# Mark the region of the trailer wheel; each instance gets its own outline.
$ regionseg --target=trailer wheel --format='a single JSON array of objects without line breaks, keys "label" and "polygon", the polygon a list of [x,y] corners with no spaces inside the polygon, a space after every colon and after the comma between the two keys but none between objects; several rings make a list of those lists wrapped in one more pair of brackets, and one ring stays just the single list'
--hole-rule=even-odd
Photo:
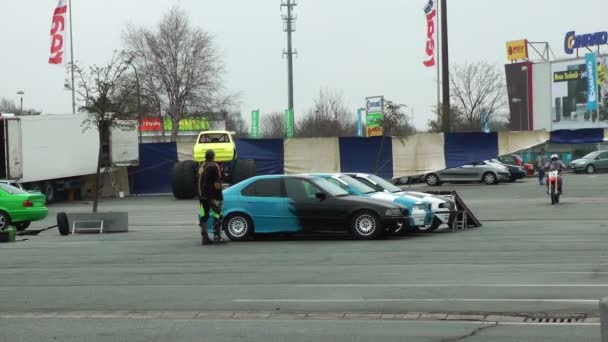
[{"label": "trailer wheel", "polygon": [[234,165],[234,169],[232,173],[232,184],[236,184],[243,181],[255,176],[257,172],[256,169],[256,165],[255,160],[251,159],[237,159]]},{"label": "trailer wheel", "polygon": [[70,234],[69,222],[68,221],[67,215],[65,212],[61,212],[57,214],[56,218],[58,229],[61,235],[65,236]]},{"label": "trailer wheel", "polygon": [[55,198],[55,188],[53,183],[49,181],[48,181],[44,183],[43,187],[43,191],[42,191],[46,198],[47,203],[51,203],[54,202]]},{"label": "trailer wheel", "polygon": [[196,178],[197,168],[197,164],[193,161],[184,161],[182,162],[178,162],[174,167],[172,173],[172,186],[174,197],[178,199],[191,199],[195,197],[197,192],[197,182]]}]

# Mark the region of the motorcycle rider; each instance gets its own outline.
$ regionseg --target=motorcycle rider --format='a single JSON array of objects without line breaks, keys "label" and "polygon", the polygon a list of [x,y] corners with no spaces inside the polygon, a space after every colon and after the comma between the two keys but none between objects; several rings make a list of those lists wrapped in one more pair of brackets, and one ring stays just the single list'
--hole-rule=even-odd
[{"label": "motorcycle rider", "polygon": [[[557,190],[560,195],[563,193],[563,181],[561,175],[562,172],[567,169],[566,165],[560,160],[557,154],[553,154],[551,157],[551,160],[544,165],[544,170],[547,172],[558,171],[557,186]],[[549,178],[546,182],[547,190],[547,194],[549,194]]]},{"label": "motorcycle rider", "polygon": [[211,243],[208,234],[208,220],[213,214],[214,222],[213,229],[215,242],[220,243],[225,242],[221,236],[222,212],[223,196],[221,182],[221,167],[214,161],[215,155],[214,150],[208,150],[205,155],[205,161],[198,170],[198,190],[200,206],[199,217],[199,223],[201,230],[202,244],[207,245]]}]

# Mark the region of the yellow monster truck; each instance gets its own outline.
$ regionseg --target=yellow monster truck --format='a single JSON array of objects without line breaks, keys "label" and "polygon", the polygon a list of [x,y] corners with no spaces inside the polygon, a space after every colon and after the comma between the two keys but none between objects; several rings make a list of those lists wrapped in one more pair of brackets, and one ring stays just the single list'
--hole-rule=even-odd
[{"label": "yellow monster truck", "polygon": [[191,199],[195,197],[197,193],[197,172],[199,167],[205,160],[205,152],[212,149],[215,153],[215,162],[220,165],[225,182],[235,184],[252,177],[256,175],[256,168],[255,161],[250,159],[238,159],[236,145],[232,133],[227,131],[204,131],[199,134],[193,149],[193,160],[179,162],[174,166],[172,176],[172,186],[174,196],[179,199]]}]

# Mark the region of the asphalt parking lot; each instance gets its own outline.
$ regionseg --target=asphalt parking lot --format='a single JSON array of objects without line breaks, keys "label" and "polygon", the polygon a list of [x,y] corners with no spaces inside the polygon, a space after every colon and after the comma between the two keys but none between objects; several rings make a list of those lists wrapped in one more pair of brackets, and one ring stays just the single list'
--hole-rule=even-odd
[{"label": "asphalt parking lot", "polygon": [[[105,200],[100,210],[129,211],[130,233],[121,234],[61,236],[53,229],[28,240],[0,246],[0,341],[66,341],[149,341],[184,340],[243,341],[247,340],[294,341],[326,340],[341,341],[421,341],[598,341],[598,299],[608,295],[607,227],[608,175],[565,175],[565,194],[559,206],[551,206],[547,195],[534,179],[493,186],[448,184],[432,190],[456,189],[485,226],[458,232],[442,230],[430,235],[419,235],[367,242],[355,241],[347,237],[269,238],[220,246],[200,246],[196,223],[197,202],[177,201],[168,196]],[[32,225],[32,230],[53,224],[57,211],[85,211],[91,207],[86,203],[52,205],[49,219]],[[532,319],[546,316],[566,318],[564,323],[544,324]],[[416,190],[429,189],[417,184]]]}]

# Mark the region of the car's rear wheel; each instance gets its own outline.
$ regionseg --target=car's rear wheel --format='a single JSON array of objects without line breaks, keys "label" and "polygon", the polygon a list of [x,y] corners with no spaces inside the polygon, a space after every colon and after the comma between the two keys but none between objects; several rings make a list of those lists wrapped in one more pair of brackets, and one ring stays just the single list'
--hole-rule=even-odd
[{"label": "car's rear wheel", "polygon": [[596,170],[594,165],[591,164],[587,166],[586,169],[585,168],[587,174],[594,174]]},{"label": "car's rear wheel", "polygon": [[483,175],[482,180],[486,185],[493,185],[497,184],[497,178],[495,174],[491,172],[488,172]]},{"label": "car's rear wheel", "polygon": [[441,185],[441,183],[438,176],[435,174],[430,174],[428,175],[427,175],[425,180],[428,186],[437,186]]},{"label": "car's rear wheel", "polygon": [[19,231],[23,231],[30,227],[31,222],[27,221],[26,222],[22,222],[16,223],[14,225],[18,232]]},{"label": "car's rear wheel", "polygon": [[364,240],[372,240],[377,238],[381,236],[383,228],[380,221],[375,213],[366,210],[355,213],[352,218],[351,225],[351,229],[352,233],[357,239]]},{"label": "car's rear wheel", "polygon": [[9,215],[5,212],[4,211],[0,211],[0,229],[4,229],[11,225],[11,219]]},{"label": "car's rear wheel", "polygon": [[233,241],[243,241],[247,239],[253,232],[253,226],[252,221],[247,215],[239,213],[234,213],[225,218],[223,222],[223,228],[227,236]]}]

